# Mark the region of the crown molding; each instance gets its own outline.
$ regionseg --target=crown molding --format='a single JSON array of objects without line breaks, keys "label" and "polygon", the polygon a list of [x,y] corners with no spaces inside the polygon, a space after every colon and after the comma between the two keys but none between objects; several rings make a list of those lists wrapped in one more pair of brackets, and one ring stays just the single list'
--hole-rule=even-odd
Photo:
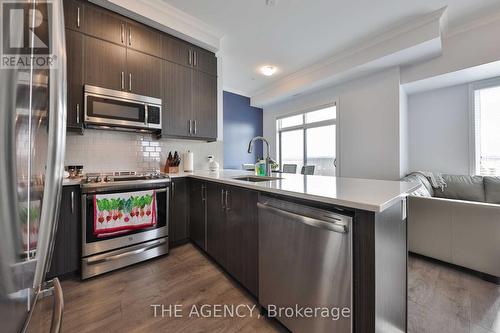
[{"label": "crown molding", "polygon": [[223,36],[223,33],[195,17],[188,14],[160,0],[89,0],[98,5],[160,30],[214,52],[217,52],[220,48],[220,41]]},{"label": "crown molding", "polygon": [[353,47],[338,53],[326,59],[289,75],[251,93],[252,106],[264,106],[281,101],[294,95],[315,89],[319,89],[329,85],[336,84],[391,67],[408,64],[414,62],[426,60],[440,55],[442,49],[441,32],[446,29],[447,23],[446,14],[447,6],[389,30]]}]

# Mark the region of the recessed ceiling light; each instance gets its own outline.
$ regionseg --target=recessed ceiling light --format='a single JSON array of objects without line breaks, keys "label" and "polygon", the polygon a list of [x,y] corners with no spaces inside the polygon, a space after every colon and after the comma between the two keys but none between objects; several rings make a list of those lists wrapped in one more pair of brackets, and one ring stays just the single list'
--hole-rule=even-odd
[{"label": "recessed ceiling light", "polygon": [[266,0],[266,5],[270,7],[275,7],[277,3],[277,0]]},{"label": "recessed ceiling light", "polygon": [[261,73],[265,75],[266,76],[272,76],[276,71],[277,70],[276,67],[267,65],[268,66],[264,66],[260,68]]}]

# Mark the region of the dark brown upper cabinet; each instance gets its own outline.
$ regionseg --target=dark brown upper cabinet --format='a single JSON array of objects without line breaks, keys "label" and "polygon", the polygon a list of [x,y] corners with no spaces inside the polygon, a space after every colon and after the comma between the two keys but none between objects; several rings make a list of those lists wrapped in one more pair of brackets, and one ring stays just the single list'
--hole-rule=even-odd
[{"label": "dark brown upper cabinet", "polygon": [[86,3],[85,8],[84,25],[83,29],[85,33],[91,36],[121,45],[126,45],[127,41],[126,40],[126,25],[127,23],[123,17],[110,11],[94,5]]},{"label": "dark brown upper cabinet", "polygon": [[126,32],[127,47],[152,55],[159,57],[161,56],[161,38],[160,33],[141,24],[132,21],[128,21],[126,27]]},{"label": "dark brown upper cabinet", "polygon": [[84,66],[85,70],[84,81],[85,84],[97,86],[110,89],[121,90],[125,90],[127,82],[126,68],[127,50],[125,47],[91,37],[85,35],[84,40]]},{"label": "dark brown upper cabinet", "polygon": [[69,129],[82,130],[83,128],[83,48],[83,35],[72,30],[66,29],[67,68],[67,125]]},{"label": "dark brown upper cabinet", "polygon": [[195,46],[189,43],[168,35],[162,35],[162,48],[161,57],[172,62],[185,66],[190,67],[208,74],[216,76],[217,74],[217,59],[214,53]]},{"label": "dark brown upper cabinet", "polygon": [[198,70],[202,71],[208,74],[215,76],[217,75],[217,59],[214,53],[205,50],[198,47],[194,47],[192,53],[193,51],[193,67]]},{"label": "dark brown upper cabinet", "polygon": [[136,51],[131,49],[127,49],[127,74],[125,79],[126,83],[125,90],[136,94],[149,96],[158,98],[162,98],[161,67],[161,59]]},{"label": "dark brown upper cabinet", "polygon": [[163,34],[161,40],[162,48],[161,57],[172,62],[185,66],[189,66],[190,67],[193,60],[193,55],[191,51],[191,45],[183,41],[169,35]]},{"label": "dark brown upper cabinet", "polygon": [[192,71],[192,118],[194,122],[192,133],[192,136],[198,138],[206,138],[208,141],[217,139],[217,77],[198,71]]},{"label": "dark brown upper cabinet", "polygon": [[191,137],[192,123],[191,102],[192,104],[191,90],[192,86],[191,69],[187,67],[182,66],[175,63],[163,60],[162,63],[162,101],[163,105],[162,112],[163,117],[162,124],[162,136],[181,137]]},{"label": "dark brown upper cabinet", "polygon": [[163,106],[163,123],[162,136],[169,137],[178,137],[211,141],[216,140],[217,136],[217,77],[183,66],[167,61],[162,61],[162,74],[163,92],[162,96]]},{"label": "dark brown upper cabinet", "polygon": [[82,1],[76,0],[64,0],[63,6],[64,8],[65,28],[77,31],[82,31],[84,22],[84,11],[85,7]]}]

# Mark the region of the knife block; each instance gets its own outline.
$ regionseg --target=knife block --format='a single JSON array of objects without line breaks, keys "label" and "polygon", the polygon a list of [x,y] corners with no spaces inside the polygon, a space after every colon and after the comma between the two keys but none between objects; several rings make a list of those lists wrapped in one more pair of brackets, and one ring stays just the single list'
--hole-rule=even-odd
[{"label": "knife block", "polygon": [[164,173],[179,173],[179,168],[177,165],[176,167],[170,166],[166,166],[164,171],[166,172]]}]

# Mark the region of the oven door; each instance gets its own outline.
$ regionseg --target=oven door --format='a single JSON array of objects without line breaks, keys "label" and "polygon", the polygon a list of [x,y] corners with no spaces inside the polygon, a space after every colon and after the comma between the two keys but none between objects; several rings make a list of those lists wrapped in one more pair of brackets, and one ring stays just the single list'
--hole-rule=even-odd
[{"label": "oven door", "polygon": [[[168,221],[169,189],[167,185],[159,185],[140,187],[129,190],[116,190],[108,189],[105,191],[94,193],[84,193],[82,196],[82,226],[82,257],[85,257],[145,242],[168,236]],[[156,222],[154,225],[128,230],[123,230],[102,234],[97,233],[95,229],[96,209],[94,200],[96,195],[122,193],[128,192],[133,196],[134,193],[149,190],[154,190],[156,195]]]}]

